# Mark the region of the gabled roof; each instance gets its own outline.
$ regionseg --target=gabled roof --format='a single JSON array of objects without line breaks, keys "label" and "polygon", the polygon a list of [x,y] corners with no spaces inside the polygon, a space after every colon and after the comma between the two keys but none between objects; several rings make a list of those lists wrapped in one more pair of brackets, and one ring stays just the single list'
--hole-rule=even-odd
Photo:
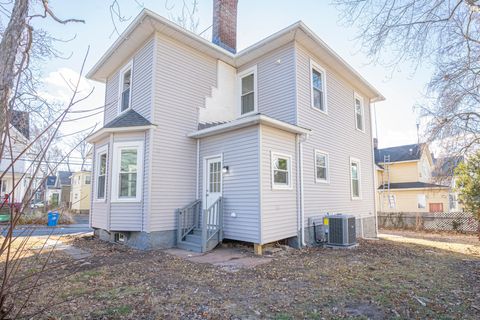
[{"label": "gabled roof", "polygon": [[[390,183],[390,189],[419,189],[423,188],[427,189],[436,188],[448,188],[448,186],[429,183],[419,182],[404,182],[402,183]],[[378,189],[380,190],[387,189],[387,184],[380,186]]]},{"label": "gabled roof", "polygon": [[435,166],[432,173],[432,176],[437,177],[453,177],[455,169],[464,159],[462,156],[452,156],[450,157],[446,157],[442,158],[434,159],[434,164]]},{"label": "gabled roof", "polygon": [[420,160],[422,154],[423,148],[426,146],[423,144],[409,144],[411,145],[406,145],[387,148],[379,149],[375,149],[375,163],[383,163],[386,156],[390,156],[390,162],[394,162],[413,161]]},{"label": "gabled roof", "polygon": [[122,63],[133,55],[140,46],[156,32],[159,32],[175,39],[207,55],[220,60],[235,67],[238,67],[288,43],[297,41],[313,52],[320,54],[325,62],[351,81],[358,89],[363,91],[373,101],[380,101],[385,99],[378,90],[369,83],[355,70],[300,20],[288,27],[237,53],[233,54],[198,35],[183,28],[169,20],[147,9],[143,9],[127,28],[87,74],[87,78],[104,82]]},{"label": "gabled roof", "polygon": [[60,186],[67,186],[71,185],[71,180],[72,172],[68,171],[58,171],[57,175],[58,177],[58,181]]},{"label": "gabled roof", "polygon": [[57,177],[55,176],[48,176],[45,181],[46,186],[52,188],[50,187],[55,187],[56,183],[56,181]]},{"label": "gabled roof", "polygon": [[128,110],[108,123],[103,127],[106,128],[118,128],[125,127],[146,126],[151,125],[151,123],[145,118],[135,111],[131,109]]}]

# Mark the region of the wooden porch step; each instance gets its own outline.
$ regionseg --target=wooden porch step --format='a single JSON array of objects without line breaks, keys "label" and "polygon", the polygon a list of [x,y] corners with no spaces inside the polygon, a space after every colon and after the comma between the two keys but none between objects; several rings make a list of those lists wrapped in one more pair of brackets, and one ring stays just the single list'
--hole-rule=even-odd
[{"label": "wooden porch step", "polygon": [[194,234],[189,234],[185,237],[185,241],[194,243],[201,244],[201,233],[197,234],[193,233]]},{"label": "wooden porch step", "polygon": [[177,247],[181,249],[190,251],[202,253],[202,248],[201,243],[192,242],[186,241],[181,241],[181,242],[177,244]]}]

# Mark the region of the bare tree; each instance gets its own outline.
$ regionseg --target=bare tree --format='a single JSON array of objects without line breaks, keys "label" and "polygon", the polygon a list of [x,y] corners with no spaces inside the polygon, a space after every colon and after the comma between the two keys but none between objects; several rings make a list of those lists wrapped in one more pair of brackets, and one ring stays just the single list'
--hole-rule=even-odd
[{"label": "bare tree", "polygon": [[400,1],[378,0],[333,0],[334,4],[340,9],[343,21],[348,24],[355,24],[361,30],[357,38],[364,52],[371,58],[371,62],[381,64],[393,71],[402,63],[410,63],[414,73],[422,63],[433,67],[434,73],[427,87],[425,102],[416,106],[420,111],[420,115],[427,121],[424,131],[427,142],[439,142],[442,147],[450,153],[464,154],[478,148],[480,140],[480,111],[479,107],[480,97],[480,0],[436,0],[426,1],[406,0]]},{"label": "bare tree", "polygon": [[[90,134],[92,132],[84,132],[74,135],[69,144],[69,146],[75,150],[77,155],[79,155],[79,160],[81,160],[76,162],[80,164],[80,170],[82,171],[86,170],[86,165],[93,147],[91,144],[86,141],[86,139]],[[69,171],[71,171],[70,168]]]}]

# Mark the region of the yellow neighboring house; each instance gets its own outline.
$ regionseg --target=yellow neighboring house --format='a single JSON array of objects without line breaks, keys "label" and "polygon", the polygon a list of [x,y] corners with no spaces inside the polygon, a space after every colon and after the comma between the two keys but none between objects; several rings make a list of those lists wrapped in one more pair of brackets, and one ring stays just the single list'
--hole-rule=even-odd
[{"label": "yellow neighboring house", "polygon": [[91,171],[80,171],[72,174],[71,179],[72,183],[70,196],[71,208],[72,211],[78,213],[89,213],[91,204]]},{"label": "yellow neighboring house", "polygon": [[380,212],[438,212],[461,211],[458,203],[456,194],[452,192],[453,175],[443,174],[440,180],[438,176],[440,174],[435,165],[436,161],[432,157],[427,144],[413,144],[381,149],[375,148],[376,171],[377,185],[377,210]]}]

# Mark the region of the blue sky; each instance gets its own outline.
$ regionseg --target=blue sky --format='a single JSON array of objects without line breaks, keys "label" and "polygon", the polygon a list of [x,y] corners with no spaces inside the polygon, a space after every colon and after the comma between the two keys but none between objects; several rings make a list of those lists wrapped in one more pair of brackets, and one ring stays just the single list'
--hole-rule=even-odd
[{"label": "blue sky", "polygon": [[[381,147],[417,142],[416,125],[416,116],[412,107],[422,99],[422,93],[430,76],[427,68],[420,68],[413,76],[412,69],[406,64],[400,66],[400,70],[394,73],[382,67],[368,64],[368,58],[360,52],[358,44],[354,39],[357,32],[354,26],[346,27],[339,22],[339,11],[326,0],[304,0],[300,1],[286,0],[239,0],[238,19],[238,49],[242,49],[299,20],[304,22],[369,81],[388,99],[375,105],[379,139]],[[86,20],[86,24],[70,24],[65,26],[50,22],[41,21],[44,28],[57,38],[69,39],[75,36],[74,40],[57,45],[66,56],[71,55],[69,59],[54,59],[44,64],[45,94],[50,97],[60,99],[68,95],[61,76],[73,79],[78,71],[88,46],[90,50],[86,65],[87,72],[115,40],[118,35],[112,34],[113,26],[110,17],[109,0],[100,1],[96,0],[65,1],[51,0],[51,5],[59,17],[66,18],[78,18]],[[166,10],[165,0],[119,0],[123,16],[130,19],[124,22],[117,22],[118,31],[123,31],[144,6],[166,17],[180,12],[182,0],[168,0],[168,7],[174,6],[171,11]],[[104,96],[104,84],[84,80],[81,85],[85,92],[94,86],[96,92],[86,101],[77,108],[90,108],[102,105]],[[209,27],[212,19],[212,0],[199,0],[199,32]],[[102,117],[98,115],[87,120],[79,120],[72,126],[65,127],[62,132],[67,133],[74,129],[90,127],[94,121],[101,121]]]}]

